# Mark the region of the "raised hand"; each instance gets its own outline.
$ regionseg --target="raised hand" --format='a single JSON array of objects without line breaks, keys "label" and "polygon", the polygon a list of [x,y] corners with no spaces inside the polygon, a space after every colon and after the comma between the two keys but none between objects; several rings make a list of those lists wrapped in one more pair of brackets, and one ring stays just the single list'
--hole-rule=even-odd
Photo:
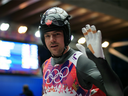
[{"label": "raised hand", "polygon": [[78,43],[77,42],[76,46],[87,58],[86,49],[83,45],[82,45]]},{"label": "raised hand", "polygon": [[105,58],[101,44],[102,36],[101,35],[101,31],[99,30],[97,31],[95,26],[94,25],[90,26],[88,23],[86,26],[82,28],[82,32],[83,32],[85,39],[86,37],[86,42],[87,46],[90,50],[97,58],[100,57],[104,59],[105,59]]}]

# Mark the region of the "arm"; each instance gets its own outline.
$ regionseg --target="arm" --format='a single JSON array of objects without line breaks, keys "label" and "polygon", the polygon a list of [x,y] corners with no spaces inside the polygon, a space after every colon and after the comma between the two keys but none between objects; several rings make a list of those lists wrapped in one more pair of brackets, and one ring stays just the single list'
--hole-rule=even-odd
[{"label": "arm", "polygon": [[[76,70],[77,68],[77,72],[78,80],[81,86],[86,89],[91,89],[92,85],[93,84],[97,86],[99,88],[108,96],[123,96],[122,89],[121,90],[121,85],[117,76],[116,75],[111,69],[107,63],[105,64],[104,62],[104,64],[101,62],[99,62],[100,65],[102,63],[103,66],[100,66],[100,69],[102,70],[98,70],[98,68],[96,64],[94,62],[83,55],[81,55],[78,60]],[[103,69],[107,68],[106,69],[106,70]]]},{"label": "arm", "polygon": [[106,91],[103,85],[103,82],[101,74],[97,68],[96,64],[91,60],[87,58],[83,55],[81,55],[78,60],[76,70],[77,68],[77,74],[79,82],[82,87],[86,89],[91,89],[92,85],[93,84],[97,86],[99,88],[104,92],[106,93]]},{"label": "arm", "polygon": [[111,68],[105,59],[101,58],[99,58],[95,57],[89,49],[86,50],[88,58],[94,61],[96,65],[102,76],[103,80],[104,86],[108,95],[109,96],[123,96],[123,92],[122,89],[123,91],[122,85],[118,77]]},{"label": "arm", "polygon": [[[90,59],[94,62],[95,62],[96,65],[102,77],[103,81],[103,85],[105,89],[105,92],[102,88],[101,90],[102,90],[109,96],[123,96],[122,87],[122,86],[118,77],[117,76],[110,67],[105,59],[105,58],[102,47],[101,46],[101,32],[99,31],[96,32],[96,30],[95,26],[91,26],[90,28],[90,25],[85,26],[87,27],[82,28],[82,32],[83,32],[85,37],[87,41],[88,50],[86,50],[87,56]],[[100,87],[96,85],[96,86],[100,88]]]}]

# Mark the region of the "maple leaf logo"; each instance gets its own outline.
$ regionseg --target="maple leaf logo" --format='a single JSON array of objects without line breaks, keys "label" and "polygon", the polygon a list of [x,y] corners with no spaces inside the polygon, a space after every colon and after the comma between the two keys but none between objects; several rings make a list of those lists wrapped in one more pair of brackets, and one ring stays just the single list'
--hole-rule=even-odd
[{"label": "maple leaf logo", "polygon": [[52,21],[48,20],[47,19],[46,25],[48,25],[48,26],[52,24]]}]

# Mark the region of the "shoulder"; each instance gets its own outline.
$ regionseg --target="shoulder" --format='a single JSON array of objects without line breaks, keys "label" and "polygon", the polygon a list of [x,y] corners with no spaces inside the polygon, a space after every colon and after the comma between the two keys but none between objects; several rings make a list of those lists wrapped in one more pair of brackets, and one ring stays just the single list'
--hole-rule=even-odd
[{"label": "shoulder", "polygon": [[83,54],[79,56],[76,67],[78,68],[76,69],[83,70],[87,70],[91,69],[96,68],[96,64],[91,60],[88,58]]},{"label": "shoulder", "polygon": [[47,58],[43,64],[48,64],[46,63],[50,62],[52,57],[51,56],[48,60]]},{"label": "shoulder", "polygon": [[83,54],[79,56],[77,64],[78,63],[91,64],[89,63],[94,64],[94,62]]},{"label": "shoulder", "polygon": [[45,61],[42,65],[42,70],[46,64],[51,61],[51,56],[49,59],[45,60]]}]

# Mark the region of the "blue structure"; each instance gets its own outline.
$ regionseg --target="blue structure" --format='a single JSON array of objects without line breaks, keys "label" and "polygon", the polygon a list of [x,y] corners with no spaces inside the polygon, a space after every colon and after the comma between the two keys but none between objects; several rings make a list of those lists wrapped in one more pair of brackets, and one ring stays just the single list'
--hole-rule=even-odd
[{"label": "blue structure", "polygon": [[0,75],[0,96],[20,96],[18,95],[22,92],[22,88],[24,84],[28,84],[30,89],[34,94],[36,96],[42,96],[42,77],[32,76],[26,76],[12,75]]}]

